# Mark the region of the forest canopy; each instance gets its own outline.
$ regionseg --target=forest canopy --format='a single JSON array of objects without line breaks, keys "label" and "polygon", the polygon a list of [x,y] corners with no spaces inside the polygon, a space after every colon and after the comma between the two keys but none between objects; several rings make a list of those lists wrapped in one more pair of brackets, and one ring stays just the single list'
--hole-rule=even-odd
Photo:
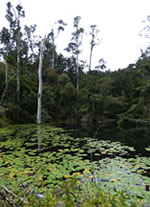
[{"label": "forest canopy", "polygon": [[[99,28],[95,25],[89,25],[89,35],[91,40],[89,43],[89,60],[85,61],[80,59],[80,55],[82,52],[82,42],[86,31],[80,25],[81,16],[77,16],[72,20],[73,28],[71,40],[68,40],[68,44],[65,49],[68,53],[67,58],[62,54],[57,52],[56,47],[56,40],[61,32],[64,32],[67,25],[63,20],[57,20],[56,29],[52,28],[45,38],[35,35],[36,25],[22,26],[22,19],[25,18],[25,11],[21,5],[13,6],[9,1],[7,4],[6,18],[9,24],[9,28],[3,27],[0,32],[0,55],[3,60],[0,64],[0,126],[10,123],[32,123],[36,121],[37,111],[37,101],[39,94],[38,90],[39,84],[38,69],[40,64],[41,44],[43,43],[41,59],[42,61],[41,69],[42,81],[42,123],[60,120],[89,120],[96,123],[107,122],[113,122],[123,126],[127,124],[135,125],[135,124],[149,121],[150,113],[150,97],[149,93],[150,81],[150,51],[149,47],[142,53],[135,64],[131,64],[126,68],[112,72],[106,69],[106,61],[100,56],[99,65],[92,69],[92,60],[93,50],[100,44],[101,34]],[[147,26],[146,35],[148,35],[149,21],[147,17]]]}]

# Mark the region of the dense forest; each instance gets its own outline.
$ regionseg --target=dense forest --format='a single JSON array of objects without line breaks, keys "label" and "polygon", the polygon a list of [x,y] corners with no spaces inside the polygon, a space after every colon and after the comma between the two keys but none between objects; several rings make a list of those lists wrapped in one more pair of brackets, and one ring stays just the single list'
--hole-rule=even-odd
[{"label": "dense forest", "polygon": [[25,17],[25,13],[21,5],[17,5],[15,9],[8,1],[7,6],[6,18],[9,24],[9,28],[3,27],[0,33],[0,53],[1,57],[4,61],[0,63],[0,126],[17,123],[36,123],[38,98],[39,94],[38,89],[39,84],[38,69],[41,65],[42,71],[42,123],[60,120],[62,121],[71,120],[85,121],[89,120],[100,124],[113,122],[123,126],[127,124],[135,125],[139,123],[144,123],[148,121],[150,116],[150,52],[149,48],[143,52],[135,64],[131,64],[126,68],[112,72],[106,69],[105,62],[101,56],[98,67],[93,68],[91,66],[93,48],[99,44],[99,32],[96,25],[89,26],[90,30],[89,34],[91,38],[91,42],[89,42],[89,65],[84,61],[80,60],[80,56],[84,29],[80,27],[80,21],[81,17],[78,16],[73,19],[73,27],[72,38],[65,50],[68,52],[68,56],[66,57],[56,51],[56,46],[55,41],[61,32],[65,32],[66,23],[59,19],[56,25],[57,29],[52,29],[48,35],[44,38],[35,35],[36,25],[22,27],[21,20]]}]

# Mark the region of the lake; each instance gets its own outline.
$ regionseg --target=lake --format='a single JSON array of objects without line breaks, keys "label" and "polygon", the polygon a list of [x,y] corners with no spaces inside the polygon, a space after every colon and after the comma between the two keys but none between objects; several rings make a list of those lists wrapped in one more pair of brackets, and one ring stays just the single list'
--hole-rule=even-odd
[{"label": "lake", "polygon": [[147,202],[150,202],[150,196],[149,192],[150,180],[150,132],[148,128],[125,129],[125,130],[114,127],[87,126],[86,124],[81,126],[73,125],[55,124],[47,124],[42,126],[30,125],[18,125],[0,129],[0,182],[4,185],[15,185],[19,182],[31,186],[38,193],[44,193],[46,189],[51,188],[56,185],[62,180],[69,179],[72,175],[76,174],[84,179],[88,179],[90,182],[94,182],[104,190],[109,189],[116,189],[119,191],[124,190],[130,194],[134,194],[139,196]]},{"label": "lake", "polygon": [[61,124],[55,124],[56,126],[61,127],[67,130],[69,130],[71,131],[71,135],[76,138],[76,137],[80,137],[80,138],[84,137],[88,137],[95,138],[95,137],[99,140],[109,140],[112,142],[117,142],[117,141],[125,145],[127,145],[135,148],[136,150],[136,154],[138,154],[142,156],[146,156],[148,157],[150,156],[150,152],[144,149],[150,145],[150,129],[147,127],[135,128],[131,128],[127,129],[119,128],[115,126],[101,127],[101,125],[89,125],[86,123],[81,124],[81,125],[76,124],[72,125],[66,124],[59,123]]}]

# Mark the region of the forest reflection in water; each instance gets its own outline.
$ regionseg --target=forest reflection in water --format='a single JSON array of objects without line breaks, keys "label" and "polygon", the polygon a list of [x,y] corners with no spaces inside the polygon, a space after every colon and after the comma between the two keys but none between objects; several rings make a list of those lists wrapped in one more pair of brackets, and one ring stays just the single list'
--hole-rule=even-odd
[{"label": "forest reflection in water", "polygon": [[150,156],[150,152],[149,152],[144,149],[150,145],[150,130],[148,127],[144,127],[138,128],[140,127],[132,128],[125,128],[127,129],[116,127],[118,126],[111,125],[113,126],[108,125],[110,126],[93,125],[86,123],[76,124],[72,124],[58,123],[60,124],[55,124],[56,126],[61,127],[67,130],[68,131],[69,129],[71,136],[73,136],[75,138],[80,138],[85,137],[96,138],[99,140],[109,140],[112,142],[119,142],[123,144],[123,145],[127,145],[135,148],[136,152],[136,154],[143,156],[149,157]]}]

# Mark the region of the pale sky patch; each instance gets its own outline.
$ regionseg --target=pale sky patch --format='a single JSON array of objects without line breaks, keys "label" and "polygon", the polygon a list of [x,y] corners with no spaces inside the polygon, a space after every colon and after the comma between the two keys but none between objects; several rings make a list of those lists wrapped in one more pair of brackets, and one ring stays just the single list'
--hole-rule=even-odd
[{"label": "pale sky patch", "polygon": [[[97,25],[98,29],[100,29],[100,37],[102,40],[100,44],[94,48],[93,54],[92,67],[93,68],[97,65],[99,59],[104,58],[107,63],[107,69],[114,70],[127,67],[129,64],[134,63],[138,59],[141,54],[140,49],[145,50],[149,45],[149,40],[143,38],[139,36],[139,32],[144,26],[142,22],[150,13],[150,0],[75,0],[28,0],[10,0],[15,7],[20,1],[25,11],[26,16],[22,23],[27,24],[25,25],[37,24],[37,33],[42,36],[50,32],[55,22],[61,19],[68,24],[65,30],[62,34],[57,40],[57,51],[66,54],[63,49],[65,48],[70,41],[72,30],[73,32],[73,18],[76,16],[81,16],[81,25],[88,33],[89,31],[90,25],[95,24]],[[83,44],[82,54],[80,55],[80,59],[87,60],[87,64],[89,61],[89,50],[90,52],[89,38],[85,35],[84,46]],[[7,0],[0,0],[0,30],[3,26],[7,26],[5,18],[5,13]]]}]

